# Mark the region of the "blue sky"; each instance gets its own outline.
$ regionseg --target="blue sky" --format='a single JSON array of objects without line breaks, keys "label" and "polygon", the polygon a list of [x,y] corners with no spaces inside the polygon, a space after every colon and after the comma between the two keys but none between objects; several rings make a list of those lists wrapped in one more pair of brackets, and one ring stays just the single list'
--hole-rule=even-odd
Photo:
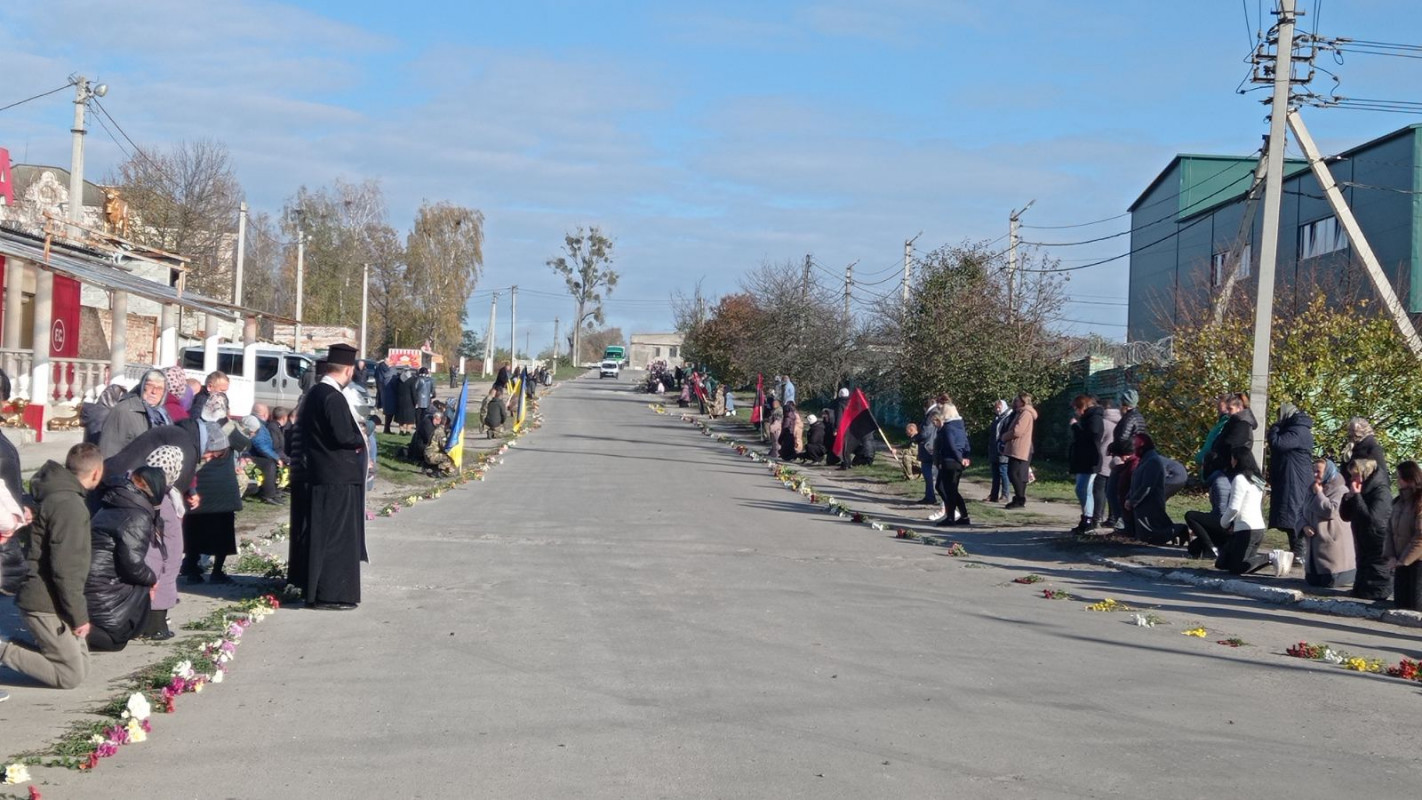
[{"label": "blue sky", "polygon": [[[483,329],[489,289],[520,284],[519,341],[527,330],[537,349],[552,338],[552,318],[572,313],[560,282],[544,265],[570,227],[597,223],[615,238],[621,283],[608,306],[609,321],[627,331],[669,328],[668,294],[701,280],[712,295],[733,290],[740,275],[766,261],[800,260],[807,252],[837,276],[853,260],[865,284],[885,280],[901,259],[903,240],[923,231],[918,248],[1005,235],[1009,210],[1037,200],[1023,222],[1059,226],[1119,215],[1177,152],[1249,153],[1265,131],[1263,94],[1237,95],[1259,0],[1157,3],[919,0],[682,3],[450,2],[147,0],[118,6],[105,0],[6,0],[0,7],[0,50],[7,60],[0,105],[60,85],[72,71],[100,77],[113,87],[104,105],[144,145],[210,136],[228,143],[252,204],[273,211],[299,186],[374,177],[383,181],[395,225],[405,227],[422,199],[448,199],[486,213],[486,270],[471,306],[471,324]],[[0,145],[30,163],[67,163],[69,107],[63,93],[0,114]],[[1405,0],[1323,0],[1319,19],[1323,35],[1394,41],[1422,32],[1422,9]],[[1126,261],[1072,275],[1063,329],[1123,335]],[[1352,96],[1415,99],[1422,61],[1354,56],[1335,70]],[[1335,151],[1421,119],[1360,111],[1317,110],[1306,114],[1324,151]],[[1055,252],[1069,266],[1125,252],[1124,238]],[[123,156],[100,131],[90,138],[90,174],[101,176]],[[1028,239],[1059,241],[1124,231],[1125,219],[1075,231],[1025,231]],[[881,282],[855,291],[862,299],[893,287]],[[506,305],[500,310],[500,341],[508,341]]]}]

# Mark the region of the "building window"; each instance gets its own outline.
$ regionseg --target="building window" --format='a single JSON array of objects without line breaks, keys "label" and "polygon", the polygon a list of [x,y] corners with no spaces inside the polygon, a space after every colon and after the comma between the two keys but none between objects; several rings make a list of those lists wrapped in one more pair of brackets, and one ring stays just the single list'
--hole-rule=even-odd
[{"label": "building window", "polygon": [[[1230,250],[1225,250],[1214,254],[1212,258],[1210,279],[1212,288],[1222,286],[1228,277],[1233,264]],[[1238,278],[1242,279],[1250,277],[1252,273],[1252,243],[1246,243],[1240,254]]]},{"label": "building window", "polygon": [[1328,217],[1299,226],[1299,258],[1304,259],[1316,257],[1330,253],[1344,250],[1349,246],[1346,235],[1335,217]]},{"label": "building window", "polygon": [[669,358],[673,358],[673,359],[678,357],[678,347],[672,345],[669,349]]},{"label": "building window", "polygon": [[654,348],[654,358],[661,358],[661,349],[659,346]]}]

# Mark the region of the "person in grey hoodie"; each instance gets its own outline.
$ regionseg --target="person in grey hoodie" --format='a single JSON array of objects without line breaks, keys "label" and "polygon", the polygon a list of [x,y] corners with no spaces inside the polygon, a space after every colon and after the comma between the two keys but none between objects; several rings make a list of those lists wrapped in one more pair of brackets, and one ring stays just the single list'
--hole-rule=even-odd
[{"label": "person in grey hoodie", "polygon": [[98,446],[82,442],[69,449],[64,465],[51,461],[45,463],[31,480],[31,494],[40,506],[31,526],[28,575],[15,600],[36,644],[34,648],[0,640],[0,663],[53,688],[71,689],[80,685],[88,673],[88,651],[86,640],[91,628],[84,589],[90,567],[91,539],[86,493],[99,485],[103,474],[103,460]]},{"label": "person in grey hoodie", "polygon": [[1114,432],[1121,419],[1121,411],[1113,406],[1109,400],[1102,400],[1101,404],[1102,412],[1102,430],[1097,442],[1097,446],[1100,453],[1100,461],[1096,479],[1093,484],[1094,506],[1097,527],[1114,528],[1116,521],[1120,518],[1119,499],[1116,495],[1108,491],[1109,480],[1115,467],[1123,463],[1121,458],[1110,454],[1110,447],[1114,440]]}]

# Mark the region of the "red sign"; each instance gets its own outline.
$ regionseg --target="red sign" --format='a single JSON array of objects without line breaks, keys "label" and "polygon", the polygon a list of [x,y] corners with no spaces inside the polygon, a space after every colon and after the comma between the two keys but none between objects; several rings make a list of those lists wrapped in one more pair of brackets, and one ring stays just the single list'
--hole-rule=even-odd
[{"label": "red sign", "polygon": [[398,368],[403,367],[418,369],[423,366],[422,353],[420,349],[406,349],[392,348],[387,351],[386,361],[390,366]]}]

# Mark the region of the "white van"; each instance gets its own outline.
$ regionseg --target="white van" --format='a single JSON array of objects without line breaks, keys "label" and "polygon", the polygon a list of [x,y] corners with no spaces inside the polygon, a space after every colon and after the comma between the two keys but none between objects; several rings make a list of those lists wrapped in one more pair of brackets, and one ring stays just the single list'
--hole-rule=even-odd
[{"label": "white van", "polygon": [[[247,414],[253,402],[260,402],[272,407],[279,406],[294,407],[301,395],[300,379],[303,373],[314,368],[314,359],[310,356],[292,351],[259,349],[256,354],[255,376],[243,375],[243,348],[239,346],[219,346],[217,369],[230,377],[232,384],[228,394],[233,414]],[[180,351],[180,364],[189,375],[204,381],[204,348],[200,346],[189,346]],[[251,388],[251,398],[243,397],[249,380]]]}]

